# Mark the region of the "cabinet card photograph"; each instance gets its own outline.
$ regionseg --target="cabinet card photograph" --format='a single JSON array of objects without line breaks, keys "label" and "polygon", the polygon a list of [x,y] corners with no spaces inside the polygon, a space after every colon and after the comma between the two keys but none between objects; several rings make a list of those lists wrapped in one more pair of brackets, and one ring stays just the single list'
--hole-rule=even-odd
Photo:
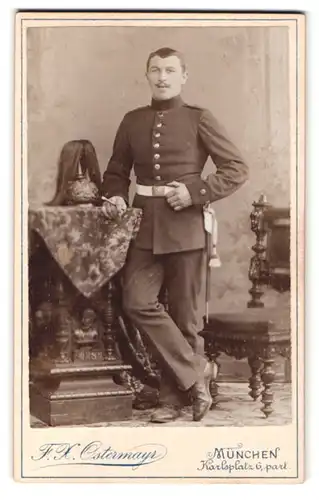
[{"label": "cabinet card photograph", "polygon": [[17,12],[15,32],[15,251],[14,475],[17,481],[79,482],[300,483],[304,477],[304,363],[304,206],[305,20],[302,14],[46,12]]}]

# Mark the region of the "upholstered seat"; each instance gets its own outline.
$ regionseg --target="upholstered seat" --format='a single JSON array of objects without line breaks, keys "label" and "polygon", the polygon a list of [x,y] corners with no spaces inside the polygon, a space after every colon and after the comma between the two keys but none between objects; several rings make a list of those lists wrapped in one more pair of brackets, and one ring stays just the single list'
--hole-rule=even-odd
[{"label": "upholstered seat", "polygon": [[210,315],[206,326],[204,330],[210,330],[205,334],[208,335],[210,331],[213,335],[217,335],[221,332],[224,337],[228,333],[234,333],[248,335],[257,335],[268,334],[272,332],[290,332],[290,313],[289,309],[272,307],[273,308],[248,308],[242,311],[228,313],[228,312]]}]

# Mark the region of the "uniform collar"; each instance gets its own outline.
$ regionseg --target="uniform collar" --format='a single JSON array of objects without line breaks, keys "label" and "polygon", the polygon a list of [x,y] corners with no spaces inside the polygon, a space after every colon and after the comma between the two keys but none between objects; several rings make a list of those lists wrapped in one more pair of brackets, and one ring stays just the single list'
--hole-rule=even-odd
[{"label": "uniform collar", "polygon": [[151,103],[151,107],[154,109],[159,110],[167,110],[180,107],[183,105],[183,101],[180,95],[179,95],[170,99],[164,100],[157,100],[153,98]]}]

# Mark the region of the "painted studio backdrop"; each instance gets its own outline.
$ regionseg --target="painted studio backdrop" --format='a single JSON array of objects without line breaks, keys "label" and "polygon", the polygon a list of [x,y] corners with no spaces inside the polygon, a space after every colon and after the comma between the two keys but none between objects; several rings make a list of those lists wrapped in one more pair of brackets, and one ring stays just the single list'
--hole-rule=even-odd
[{"label": "painted studio backdrop", "polygon": [[[101,170],[104,171],[111,153],[115,134],[122,117],[128,110],[150,103],[150,95],[145,75],[145,65],[149,52],[165,45],[182,51],[185,55],[190,77],[182,95],[186,102],[208,108],[223,124],[236,144],[245,156],[250,167],[250,181],[232,196],[215,204],[219,225],[219,251],[223,267],[213,270],[211,312],[245,307],[249,294],[248,266],[255,240],[250,228],[249,215],[254,201],[264,192],[269,202],[278,206],[287,206],[289,202],[289,178],[290,162],[289,140],[288,30],[282,27],[186,27],[53,27],[53,28],[28,28],[27,75],[28,148],[28,181],[30,205],[49,201],[54,193],[58,159],[62,146],[68,141],[76,139],[89,139],[96,148]],[[274,292],[269,292],[264,296],[267,303],[285,299]],[[204,171],[214,168],[209,160]]]}]

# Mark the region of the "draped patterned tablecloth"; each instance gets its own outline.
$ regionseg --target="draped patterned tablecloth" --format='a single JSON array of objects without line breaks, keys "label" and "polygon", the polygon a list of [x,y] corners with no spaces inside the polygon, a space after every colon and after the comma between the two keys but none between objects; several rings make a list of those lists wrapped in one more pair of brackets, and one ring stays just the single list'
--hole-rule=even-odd
[{"label": "draped patterned tablecloth", "polygon": [[131,241],[138,232],[142,214],[141,209],[129,208],[124,215],[116,220],[107,220],[100,207],[84,205],[86,206],[54,207],[42,207],[29,209],[29,230],[34,231],[40,235],[52,256],[80,293],[89,298],[106,284],[124,265],[128,249]]},{"label": "draped patterned tablecloth", "polygon": [[[108,220],[103,213],[101,207],[86,205],[78,206],[43,206],[29,209],[29,235],[30,243],[29,248],[32,256],[34,249],[34,233],[38,234],[56,263],[63,272],[69,279],[78,292],[87,299],[95,301],[101,290],[124,266],[129,246],[139,230],[142,214],[140,209],[130,208],[119,218],[115,220]],[[134,392],[136,406],[141,402],[142,406],[152,404],[157,397],[157,392],[147,390],[148,382],[142,384],[141,379],[151,380],[157,379],[157,375],[153,371],[149,357],[139,332],[133,328],[127,328],[122,316],[121,327],[121,335],[117,341],[124,343],[124,356],[129,355],[127,362],[133,366],[133,374],[125,373],[126,382]]]}]

